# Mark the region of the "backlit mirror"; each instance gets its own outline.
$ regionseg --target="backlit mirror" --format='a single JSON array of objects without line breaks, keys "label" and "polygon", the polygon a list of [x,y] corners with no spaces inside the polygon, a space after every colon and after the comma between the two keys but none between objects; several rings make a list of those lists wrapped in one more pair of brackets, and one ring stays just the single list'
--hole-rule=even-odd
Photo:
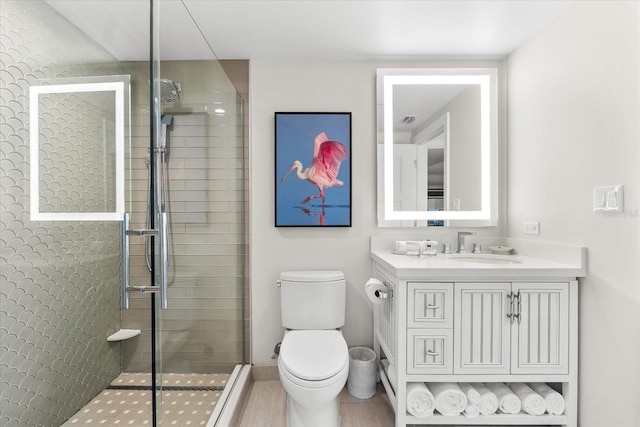
[{"label": "backlit mirror", "polygon": [[497,70],[492,68],[431,68],[427,69],[377,69],[378,128],[378,226],[402,227],[458,225],[463,226],[491,226],[497,223]]},{"label": "backlit mirror", "polygon": [[120,221],[124,212],[124,163],[125,139],[130,133],[124,131],[128,122],[130,77],[116,75],[79,78],[61,79],[30,87],[30,217],[32,221]]}]

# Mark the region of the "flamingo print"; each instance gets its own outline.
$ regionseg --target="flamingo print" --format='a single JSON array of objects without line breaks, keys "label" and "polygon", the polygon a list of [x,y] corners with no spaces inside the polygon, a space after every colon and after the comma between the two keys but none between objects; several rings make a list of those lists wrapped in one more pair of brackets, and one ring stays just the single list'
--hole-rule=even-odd
[{"label": "flamingo print", "polygon": [[299,160],[295,160],[293,164],[286,174],[281,179],[282,183],[295,168],[298,179],[306,180],[317,186],[319,191],[319,195],[310,195],[300,203],[305,204],[311,200],[317,198],[321,198],[324,207],[325,197],[324,189],[336,186],[342,186],[343,182],[337,179],[338,174],[341,162],[347,157],[347,151],[344,145],[337,141],[329,140],[324,131],[315,137],[314,150],[313,159],[310,166],[303,170],[302,164]]}]

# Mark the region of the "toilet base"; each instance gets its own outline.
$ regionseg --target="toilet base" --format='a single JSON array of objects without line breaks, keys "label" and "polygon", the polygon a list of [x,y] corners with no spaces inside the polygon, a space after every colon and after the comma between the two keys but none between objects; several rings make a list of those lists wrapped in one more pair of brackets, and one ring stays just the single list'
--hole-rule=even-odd
[{"label": "toilet base", "polygon": [[306,407],[296,403],[287,393],[287,427],[340,427],[340,405],[338,396],[325,404],[321,406],[311,407]]}]

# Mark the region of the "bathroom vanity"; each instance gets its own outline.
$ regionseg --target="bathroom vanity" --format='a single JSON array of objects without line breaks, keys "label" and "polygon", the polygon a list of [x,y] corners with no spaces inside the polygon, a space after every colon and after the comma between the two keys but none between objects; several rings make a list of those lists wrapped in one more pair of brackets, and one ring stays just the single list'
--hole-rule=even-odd
[{"label": "bathroom vanity", "polygon": [[[389,291],[382,303],[374,305],[374,347],[381,360],[386,359],[390,365],[387,370],[380,365],[380,377],[395,412],[395,426],[419,425],[544,425],[577,426],[578,277],[584,276],[584,248],[578,248],[578,262],[567,264],[518,255],[438,254],[434,257],[414,257],[373,250],[374,277],[383,282]],[[484,382],[545,382],[563,395],[567,407],[562,415],[494,414],[475,417],[432,415],[421,419],[407,413],[406,386],[414,382]],[[393,387],[389,377],[395,379]]]}]

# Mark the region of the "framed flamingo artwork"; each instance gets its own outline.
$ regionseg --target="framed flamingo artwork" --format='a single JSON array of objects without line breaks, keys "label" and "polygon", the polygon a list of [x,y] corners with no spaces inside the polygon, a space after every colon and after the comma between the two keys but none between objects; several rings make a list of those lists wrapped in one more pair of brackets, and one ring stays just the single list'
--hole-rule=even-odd
[{"label": "framed flamingo artwork", "polygon": [[321,112],[305,113],[275,112],[275,227],[351,227],[351,113],[343,113]]}]

